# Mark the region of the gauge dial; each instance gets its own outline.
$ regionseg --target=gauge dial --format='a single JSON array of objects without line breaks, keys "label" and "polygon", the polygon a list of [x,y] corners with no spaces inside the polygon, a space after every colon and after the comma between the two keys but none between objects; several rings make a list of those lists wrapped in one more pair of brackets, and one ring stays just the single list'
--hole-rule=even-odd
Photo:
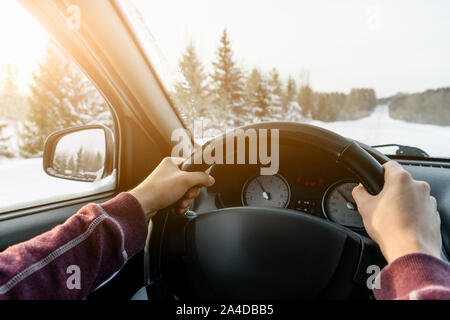
[{"label": "gauge dial", "polygon": [[347,227],[362,229],[364,227],[361,215],[358,211],[356,203],[352,195],[352,189],[358,185],[358,183],[350,181],[340,181],[330,187],[326,192],[323,199],[323,210],[327,218],[332,221]]},{"label": "gauge dial", "polygon": [[278,207],[283,208],[289,205],[291,191],[288,183],[281,175],[274,175],[272,176],[256,176],[248,180],[244,186],[242,193],[242,201],[243,205],[248,206],[271,207]]}]

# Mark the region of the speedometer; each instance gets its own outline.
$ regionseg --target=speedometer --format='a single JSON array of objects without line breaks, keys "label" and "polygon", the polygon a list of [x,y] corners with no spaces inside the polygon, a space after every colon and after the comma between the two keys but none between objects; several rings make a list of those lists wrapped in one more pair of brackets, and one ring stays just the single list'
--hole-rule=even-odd
[{"label": "speedometer", "polygon": [[246,182],[242,191],[242,202],[244,206],[274,207],[286,208],[289,204],[291,192],[289,185],[285,179],[281,175],[265,176],[259,175],[254,177],[253,177]]},{"label": "speedometer", "polygon": [[364,226],[361,215],[358,211],[356,203],[352,195],[352,190],[359,184],[355,182],[346,180],[348,181],[340,181],[332,185],[325,193],[322,203],[324,213],[328,220],[329,220],[347,227],[362,229]]}]

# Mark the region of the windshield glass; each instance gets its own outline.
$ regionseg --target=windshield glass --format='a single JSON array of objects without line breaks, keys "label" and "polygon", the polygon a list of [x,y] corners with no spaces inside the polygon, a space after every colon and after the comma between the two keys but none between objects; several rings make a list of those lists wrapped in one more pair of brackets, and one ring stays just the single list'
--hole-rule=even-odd
[{"label": "windshield glass", "polygon": [[[325,0],[303,1],[278,0],[250,1],[167,0],[163,1],[129,0],[128,7],[134,5],[138,10],[130,10],[132,23],[139,34],[154,67],[188,128],[193,129],[195,121],[202,120],[203,134],[199,142],[237,126],[264,121],[289,121],[309,123],[328,129],[370,145],[399,144],[420,148],[432,157],[450,158],[450,41],[450,1],[395,1],[351,0],[343,1]],[[394,153],[397,147],[387,147],[383,152]],[[404,154],[408,155],[408,149],[403,149]]]}]

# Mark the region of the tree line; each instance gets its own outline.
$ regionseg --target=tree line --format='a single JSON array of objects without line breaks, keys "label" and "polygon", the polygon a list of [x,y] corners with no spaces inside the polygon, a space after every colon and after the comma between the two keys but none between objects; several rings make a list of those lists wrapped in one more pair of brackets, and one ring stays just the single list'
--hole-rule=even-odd
[{"label": "tree line", "polygon": [[99,152],[95,152],[88,150],[86,150],[80,147],[76,154],[72,153],[63,153],[59,152],[54,160],[52,169],[56,175],[76,177],[80,179],[96,179],[99,171],[103,168],[104,164],[104,156]]},{"label": "tree line", "polygon": [[316,92],[311,88],[307,72],[303,73],[300,83],[290,76],[286,82],[282,80],[278,71],[275,67],[267,74],[255,67],[249,71],[243,70],[236,62],[227,30],[225,29],[221,36],[215,59],[211,64],[211,72],[206,72],[206,66],[200,59],[192,42],[188,45],[179,62],[179,67],[184,79],[176,83],[171,95],[188,126],[192,126],[194,120],[204,119],[212,129],[216,128],[233,127],[251,123],[270,120],[287,121],[298,121],[319,120],[324,121],[355,120],[366,116],[372,112],[378,102],[374,89],[352,89],[349,94]]},{"label": "tree line", "polygon": [[[368,116],[379,103],[390,103],[390,113],[393,118],[414,122],[450,125],[450,89],[446,88],[415,94],[399,94],[393,97],[378,100],[373,89],[355,88],[347,94],[336,92],[317,92],[311,87],[308,72],[303,72],[299,81],[290,76],[283,80],[275,67],[267,73],[256,67],[248,71],[239,66],[234,57],[234,52],[226,28],[221,35],[214,59],[209,66],[200,60],[193,42],[189,44],[179,60],[179,67],[184,80],[176,82],[170,94],[188,127],[192,129],[194,120],[203,120],[207,131],[221,130],[258,122],[271,120],[300,122],[314,120],[330,122],[346,120],[355,120]],[[42,156],[44,142],[48,135],[61,129],[95,123],[101,123],[113,129],[113,122],[110,111],[105,102],[96,89],[74,63],[65,57],[54,41],[49,41],[44,56],[33,76],[27,95],[19,90],[17,69],[9,64],[2,71],[0,85],[0,157],[12,157],[33,158]],[[17,132],[13,132],[11,122],[19,123]]]},{"label": "tree line", "polygon": [[380,103],[388,103],[390,107],[389,109],[391,118],[412,122],[426,124],[433,124],[443,126],[450,126],[450,89],[449,87],[423,91],[425,92],[411,94],[399,93],[394,96],[380,100]]}]

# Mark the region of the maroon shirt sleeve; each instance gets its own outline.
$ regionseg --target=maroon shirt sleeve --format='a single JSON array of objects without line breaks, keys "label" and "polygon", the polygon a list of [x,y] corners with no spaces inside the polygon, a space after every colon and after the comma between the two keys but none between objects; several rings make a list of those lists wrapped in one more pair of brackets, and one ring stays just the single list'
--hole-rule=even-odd
[{"label": "maroon shirt sleeve", "polygon": [[395,260],[382,270],[375,282],[377,289],[373,289],[376,299],[389,300],[395,299],[410,300],[450,300],[450,264],[442,260],[436,258],[429,255],[416,253],[403,256]]},{"label": "maroon shirt sleeve", "polygon": [[123,266],[128,259],[143,249],[147,233],[147,225],[145,215],[139,202],[131,195],[127,193],[122,193],[113,199],[101,205],[91,204],[84,207],[65,223],[44,234],[26,242],[12,246],[0,254],[0,299],[81,299],[109,278]]}]

